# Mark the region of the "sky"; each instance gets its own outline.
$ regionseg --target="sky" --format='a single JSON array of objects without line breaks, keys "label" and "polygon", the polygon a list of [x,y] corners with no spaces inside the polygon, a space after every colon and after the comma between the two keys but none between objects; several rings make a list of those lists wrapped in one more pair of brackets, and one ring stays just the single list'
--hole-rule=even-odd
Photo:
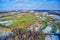
[{"label": "sky", "polygon": [[0,12],[3,11],[9,11],[13,10],[11,11],[16,10],[60,10],[60,6],[59,3],[60,5],[60,0],[0,0]]}]

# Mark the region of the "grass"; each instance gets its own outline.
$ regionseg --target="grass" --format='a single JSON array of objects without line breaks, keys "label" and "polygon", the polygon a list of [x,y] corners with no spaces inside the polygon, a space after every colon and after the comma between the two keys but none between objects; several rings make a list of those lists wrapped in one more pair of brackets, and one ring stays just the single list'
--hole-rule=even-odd
[{"label": "grass", "polygon": [[34,16],[34,15],[26,13],[23,15],[21,16],[23,17],[18,17],[18,15],[16,15],[3,19],[3,21],[8,20],[16,20],[16,21],[12,23],[12,24],[7,27],[9,28],[16,27],[23,28],[24,29],[28,27],[38,20],[39,19]]}]

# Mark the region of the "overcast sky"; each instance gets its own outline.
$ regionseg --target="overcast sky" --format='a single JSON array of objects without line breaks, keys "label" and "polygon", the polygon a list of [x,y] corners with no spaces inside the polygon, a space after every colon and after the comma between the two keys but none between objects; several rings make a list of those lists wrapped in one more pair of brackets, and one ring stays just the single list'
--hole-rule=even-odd
[{"label": "overcast sky", "polygon": [[0,0],[0,11],[5,11],[18,10],[60,10],[60,6],[59,3],[60,5],[60,0]]}]

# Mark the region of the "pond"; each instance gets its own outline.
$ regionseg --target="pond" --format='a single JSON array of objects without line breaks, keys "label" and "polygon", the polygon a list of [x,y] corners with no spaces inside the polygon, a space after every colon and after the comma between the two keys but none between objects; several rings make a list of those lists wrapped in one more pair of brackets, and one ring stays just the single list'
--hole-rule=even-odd
[{"label": "pond", "polygon": [[7,26],[11,25],[14,21],[12,20],[8,20],[10,21],[0,21],[0,25]]}]

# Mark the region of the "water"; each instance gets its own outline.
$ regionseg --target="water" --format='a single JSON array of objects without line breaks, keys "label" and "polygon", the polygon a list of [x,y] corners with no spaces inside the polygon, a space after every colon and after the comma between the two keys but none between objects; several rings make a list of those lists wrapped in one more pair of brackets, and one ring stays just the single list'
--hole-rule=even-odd
[{"label": "water", "polygon": [[10,21],[0,21],[0,25],[7,26],[11,25],[13,23],[11,22],[15,22],[12,20],[8,20]]},{"label": "water", "polygon": [[59,39],[58,35],[47,35],[45,39],[46,40],[59,40]]},{"label": "water", "polygon": [[[3,34],[1,34],[0,39],[1,40],[5,40],[11,36],[13,37],[12,40],[16,35],[12,32],[7,32]],[[10,38],[10,40],[11,40],[11,39]]]}]

